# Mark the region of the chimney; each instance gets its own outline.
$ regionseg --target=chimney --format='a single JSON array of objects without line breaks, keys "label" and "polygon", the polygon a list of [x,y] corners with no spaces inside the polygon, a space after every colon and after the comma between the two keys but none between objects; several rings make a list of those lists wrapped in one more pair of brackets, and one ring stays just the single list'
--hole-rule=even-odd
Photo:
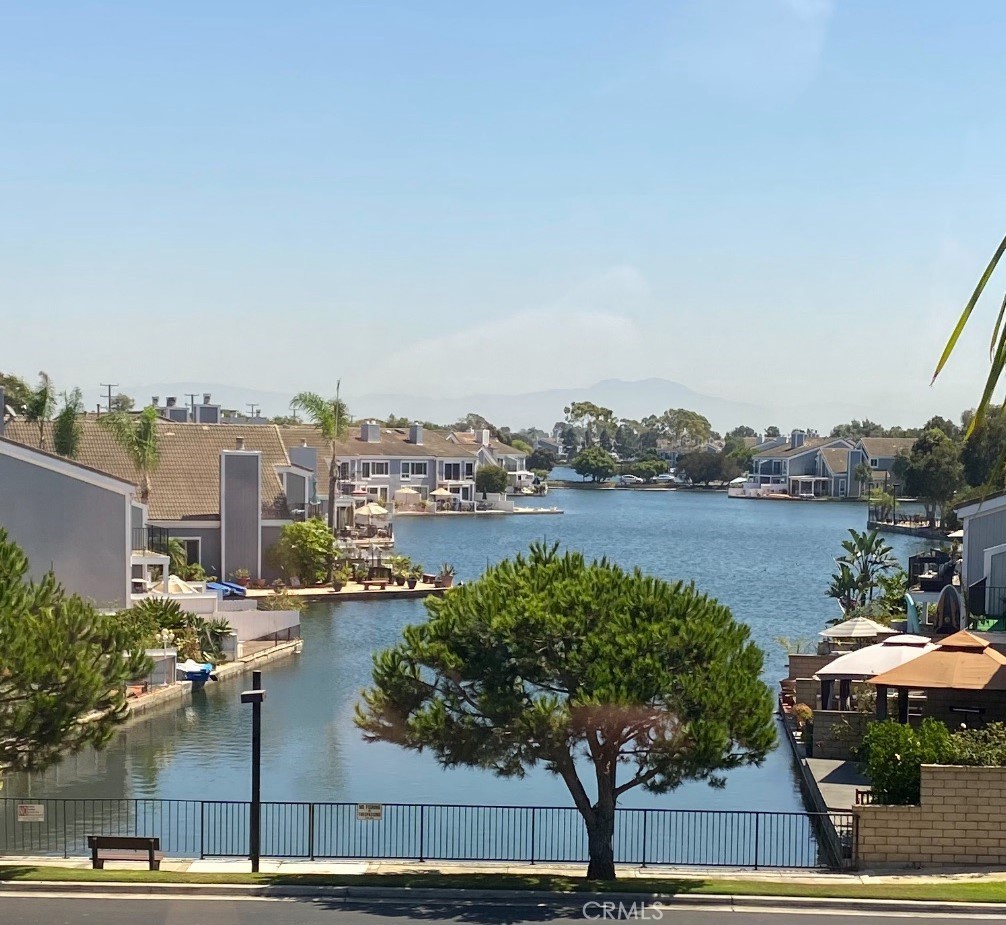
[{"label": "chimney", "polygon": [[484,446],[488,446],[490,442],[490,431],[487,429],[482,429],[478,434],[478,441],[480,445]]},{"label": "chimney", "polygon": [[151,404],[156,407],[160,406],[159,405],[160,397],[156,395],[151,397]]},{"label": "chimney", "polygon": [[381,437],[380,430],[380,425],[372,420],[364,423],[361,427],[361,437],[364,442],[373,443],[380,442]]},{"label": "chimney", "polygon": [[239,451],[243,451],[245,448],[245,438],[242,436],[238,436],[236,439],[236,449]]},{"label": "chimney", "polygon": [[424,436],[422,423],[415,422],[410,425],[409,438],[410,442],[416,445],[423,445]]},{"label": "chimney", "polygon": [[166,399],[166,407],[171,408],[175,407],[176,403],[176,397],[172,396],[168,396]]},{"label": "chimney", "polygon": [[203,393],[203,404],[210,404],[211,400],[211,393]]},{"label": "chimney", "polygon": [[806,435],[804,431],[800,430],[792,430],[790,437],[790,448],[795,449],[804,445]]}]

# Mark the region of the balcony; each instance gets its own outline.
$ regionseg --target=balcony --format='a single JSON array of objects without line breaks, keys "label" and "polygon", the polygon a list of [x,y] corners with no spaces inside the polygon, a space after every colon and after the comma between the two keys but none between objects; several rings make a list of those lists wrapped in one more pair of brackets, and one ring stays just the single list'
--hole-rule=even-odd
[{"label": "balcony", "polygon": [[951,563],[949,554],[938,550],[933,550],[929,552],[909,557],[908,578],[908,589],[916,589],[926,592],[939,592],[953,581],[954,569]]},{"label": "balcony", "polygon": [[1006,632],[1006,588],[988,587],[986,578],[969,586],[966,602],[967,611],[974,628],[981,632]]},{"label": "balcony", "polygon": [[131,548],[133,552],[152,552],[164,555],[169,555],[168,541],[170,536],[166,528],[148,526],[146,527],[133,527],[132,532],[132,544]]}]

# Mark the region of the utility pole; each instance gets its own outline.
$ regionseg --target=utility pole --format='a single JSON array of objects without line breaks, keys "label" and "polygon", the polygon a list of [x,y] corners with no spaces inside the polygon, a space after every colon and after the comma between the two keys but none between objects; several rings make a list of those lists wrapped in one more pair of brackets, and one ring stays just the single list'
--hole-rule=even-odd
[{"label": "utility pole", "polygon": [[118,387],[118,384],[112,384],[100,383],[101,388],[107,389],[107,404],[106,409],[110,414],[112,411],[112,390]]},{"label": "utility pole", "polygon": [[261,707],[266,695],[261,682],[262,672],[257,670],[252,673],[252,690],[241,692],[241,704],[251,703],[252,709],[251,801],[249,828],[249,851],[252,873],[259,873],[261,846]]},{"label": "utility pole", "polygon": [[260,409],[257,403],[252,402],[250,403],[246,403],[246,406],[249,410],[249,416],[253,419],[257,417]]},{"label": "utility pole", "polygon": [[190,410],[191,420],[194,422],[196,418],[195,411],[195,400],[198,394],[199,393],[185,393],[190,400],[189,404],[190,406]]}]

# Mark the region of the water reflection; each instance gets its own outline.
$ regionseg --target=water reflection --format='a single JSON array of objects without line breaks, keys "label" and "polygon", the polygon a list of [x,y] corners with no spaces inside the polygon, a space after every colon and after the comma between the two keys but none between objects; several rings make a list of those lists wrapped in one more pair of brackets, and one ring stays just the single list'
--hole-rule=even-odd
[{"label": "water reflection", "polygon": [[[836,608],[823,594],[846,528],[862,526],[865,508],[851,504],[738,501],[719,495],[673,492],[586,492],[571,490],[551,493],[545,503],[564,506],[565,516],[401,519],[395,529],[399,550],[433,568],[446,559],[456,566],[459,579],[474,580],[487,564],[523,550],[535,539],[555,539],[590,556],[604,555],[668,579],[690,578],[731,607],[766,652],[766,677],[773,686],[783,671],[785,656],[773,640],[778,636],[815,636]],[[304,654],[268,665],[263,673],[267,696],[263,714],[263,798],[269,800],[484,803],[569,805],[569,797],[562,782],[535,768],[523,780],[501,779],[480,771],[438,768],[433,758],[363,741],[351,720],[359,691],[369,682],[372,653],[397,641],[404,626],[426,617],[420,601],[383,601],[314,606],[304,614]],[[246,799],[249,794],[250,713],[238,701],[247,677],[208,686],[186,706],[149,713],[131,722],[104,752],[71,756],[47,774],[12,778],[9,795],[162,797],[184,799]],[[633,792],[627,805],[738,809],[795,810],[802,808],[787,753],[780,748],[760,767],[733,771],[723,792],[696,783],[659,798]],[[901,560],[921,544],[903,537],[889,538]]]}]

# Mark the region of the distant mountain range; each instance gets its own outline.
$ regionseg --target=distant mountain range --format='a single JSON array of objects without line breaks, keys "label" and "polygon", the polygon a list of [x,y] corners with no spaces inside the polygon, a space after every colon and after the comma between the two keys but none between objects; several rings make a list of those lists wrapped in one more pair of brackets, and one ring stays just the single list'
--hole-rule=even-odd
[{"label": "distant mountain range", "polygon": [[[343,394],[355,418],[397,416],[448,424],[474,411],[496,424],[517,429],[533,426],[548,429],[563,416],[563,408],[574,401],[588,400],[612,409],[618,416],[638,419],[671,408],[686,408],[700,412],[709,419],[715,431],[725,432],[742,423],[759,430],[773,423],[785,430],[793,427],[816,428],[826,432],[836,423],[869,416],[869,409],[835,402],[812,406],[767,406],[730,400],[699,393],[677,382],[659,378],[632,381],[609,379],[584,388],[554,389],[509,395],[489,393],[444,398],[401,393],[355,394],[346,389]],[[266,417],[289,413],[290,394],[221,384],[184,382],[138,386],[124,389],[142,407],[155,395],[163,402],[167,396],[175,396],[180,404],[187,403],[186,393],[211,394],[214,402],[246,413],[252,403]]]}]

